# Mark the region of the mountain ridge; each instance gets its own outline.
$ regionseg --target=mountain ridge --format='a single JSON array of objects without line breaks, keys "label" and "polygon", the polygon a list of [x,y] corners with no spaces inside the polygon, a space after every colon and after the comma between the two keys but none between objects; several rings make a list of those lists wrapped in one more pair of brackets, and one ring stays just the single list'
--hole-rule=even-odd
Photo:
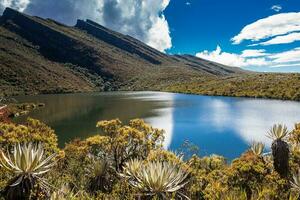
[{"label": "mountain ridge", "polygon": [[[190,55],[168,55],[157,50],[132,37],[109,29],[91,20],[78,20],[76,26],[68,26],[56,21],[28,15],[7,7],[0,18],[0,68],[1,72],[0,83],[0,96],[54,93],[86,92],[127,90],[153,90],[216,95],[239,96],[266,96],[271,98],[298,99],[300,79],[298,74],[276,74],[251,72],[239,68],[227,66]],[[287,85],[292,87],[288,94],[277,90],[274,85],[279,88]],[[288,84],[278,79],[288,80]],[[240,92],[248,89],[246,93]]]},{"label": "mountain ridge", "polygon": [[[65,25],[50,19],[45,19],[24,14],[10,8],[6,8],[0,19],[1,62],[0,65],[4,75],[0,80],[2,90],[5,95],[49,93],[72,92],[98,91],[119,90],[146,90],[148,89],[157,90],[165,85],[197,78],[201,76],[209,76],[227,75],[239,73],[245,73],[238,69],[225,66],[214,63],[214,67],[210,67],[208,62],[202,66],[201,62],[193,63],[187,60],[182,57],[164,54],[138,40],[126,35],[113,31],[90,20],[78,20],[74,27]],[[39,85],[41,83],[46,85]],[[62,76],[58,73],[61,72]]]}]

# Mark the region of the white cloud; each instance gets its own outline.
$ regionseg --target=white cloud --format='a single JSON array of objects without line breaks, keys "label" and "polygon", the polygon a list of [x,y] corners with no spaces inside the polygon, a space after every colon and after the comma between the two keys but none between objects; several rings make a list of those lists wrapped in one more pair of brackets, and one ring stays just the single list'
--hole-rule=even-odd
[{"label": "white cloud", "polygon": [[271,55],[271,56],[268,57],[274,60],[272,61],[279,64],[290,63],[299,62],[300,60],[300,48],[297,48],[287,51]]},{"label": "white cloud", "polygon": [[10,7],[22,12],[25,10],[30,2],[30,0],[0,0],[0,12],[2,12],[6,7]]},{"label": "white cloud", "polygon": [[264,49],[246,49],[248,50],[244,50],[243,49],[242,54],[241,56],[245,58],[252,57],[259,57],[268,55],[268,53],[266,53]]},{"label": "white cloud", "polygon": [[149,31],[147,44],[161,51],[163,51],[172,47],[172,45],[169,28],[168,23],[165,19],[165,17],[163,16],[159,18],[158,18],[156,22],[151,28]]},{"label": "white cloud", "polygon": [[[250,40],[251,42],[260,41],[256,43],[247,46],[264,46],[278,44],[285,44],[292,43],[296,41],[300,41],[300,12],[295,12],[293,13],[283,13],[270,16],[259,20],[244,27],[238,35],[234,36],[231,40],[234,44],[239,44],[246,40]],[[200,57],[227,65],[239,67],[257,67],[261,66],[268,67],[277,67],[300,66],[300,48],[295,48],[290,50],[277,53],[269,53],[262,49],[247,49],[238,54],[223,52],[218,46],[217,50],[211,52],[205,51],[195,54]],[[271,8],[278,11],[282,8],[278,5],[276,5]]]},{"label": "white cloud", "polygon": [[273,5],[271,8],[271,10],[275,10],[273,11],[278,12],[282,9],[282,6],[280,5]]},{"label": "white cloud", "polygon": [[166,49],[171,48],[171,40],[169,28],[168,23],[162,13],[166,8],[169,4],[170,0],[158,0],[154,1],[144,0],[104,0],[104,5],[102,11],[103,21],[106,26],[111,28],[115,30],[135,37],[143,41],[149,45],[163,52]]},{"label": "white cloud", "polygon": [[153,1],[145,0],[0,0],[0,13],[6,7],[11,7],[29,14],[47,18],[51,18],[73,26],[78,18],[83,19],[88,18],[119,32],[130,35],[136,38],[161,51],[171,48],[172,45],[168,23],[163,14],[163,12],[169,4],[170,0],[157,0]]},{"label": "white cloud", "polygon": [[241,67],[254,66],[252,65],[259,66],[263,66],[267,65],[268,62],[263,58],[247,58],[249,57],[253,57],[253,55],[258,53],[263,55],[264,51],[260,50],[252,50],[254,51],[248,50],[243,53],[245,54],[239,54],[223,52],[222,51],[220,46],[217,46],[216,50],[215,50],[211,52],[207,51],[208,50],[201,52],[197,53],[196,56],[205,59],[226,65],[236,67]]},{"label": "white cloud", "polygon": [[189,2],[184,3],[188,6],[190,6],[192,4]]},{"label": "white cloud", "polygon": [[300,12],[292,12],[290,13],[283,13],[270,16],[266,18],[261,19],[255,22],[244,27],[240,33],[232,38],[231,41],[232,39],[233,44],[240,44],[243,40],[259,41],[259,40],[280,35],[283,35],[291,32],[300,31]]},{"label": "white cloud", "polygon": [[268,45],[281,44],[285,44],[292,43],[298,41],[300,41],[300,32],[296,32],[292,33],[285,35],[275,37],[267,41],[256,44],[248,45],[250,46],[254,46],[261,45],[265,46]]},{"label": "white cloud", "polygon": [[259,49],[261,50],[246,50],[239,54],[224,52],[223,53],[220,47],[221,46],[217,46],[216,50],[210,52],[206,50],[202,52],[197,53],[196,56],[201,58],[220,63],[226,65],[236,67],[251,67],[255,66],[258,67],[262,66],[267,67],[275,67],[296,66],[300,66],[300,48],[295,48],[291,50],[283,52],[277,53],[266,53],[265,50]]}]

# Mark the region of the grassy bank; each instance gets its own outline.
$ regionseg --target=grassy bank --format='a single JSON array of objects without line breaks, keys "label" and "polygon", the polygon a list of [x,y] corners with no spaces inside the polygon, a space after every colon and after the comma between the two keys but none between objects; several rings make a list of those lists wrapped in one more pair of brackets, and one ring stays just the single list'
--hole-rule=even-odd
[{"label": "grassy bank", "polygon": [[253,74],[237,76],[228,77],[216,79],[199,80],[195,80],[191,82],[183,82],[179,84],[170,85],[163,89],[165,91],[183,93],[192,94],[196,94],[224,96],[243,97],[265,98],[272,99],[291,100],[300,101],[300,90],[299,86],[300,80],[300,74],[286,74],[264,73],[257,74]]},{"label": "grassy bank", "polygon": [[185,149],[176,154],[161,148],[164,138],[164,131],[150,126],[139,119],[131,120],[127,125],[118,120],[104,121],[98,122],[96,126],[106,133],[105,136],[98,135],[82,140],[75,140],[67,144],[64,149],[58,149],[57,144],[57,137],[54,131],[46,125],[36,120],[28,119],[27,123],[23,125],[0,123],[0,138],[1,156],[0,185],[2,198],[7,199],[127,199],[204,199],[213,200],[220,199],[224,200],[285,199],[298,199],[300,192],[300,175],[298,171],[300,167],[300,125],[296,125],[294,130],[289,132],[285,126],[277,125],[273,127],[268,134],[273,140],[272,153],[267,155],[263,154],[264,145],[258,142],[254,143],[238,158],[229,163],[222,156],[214,155],[203,157],[195,155],[188,158],[184,157],[190,149]]}]

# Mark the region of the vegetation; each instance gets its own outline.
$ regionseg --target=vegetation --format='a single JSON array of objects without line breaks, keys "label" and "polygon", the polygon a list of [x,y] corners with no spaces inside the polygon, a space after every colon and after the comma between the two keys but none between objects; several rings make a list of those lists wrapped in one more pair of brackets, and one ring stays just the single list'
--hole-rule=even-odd
[{"label": "vegetation", "polygon": [[258,156],[262,156],[262,154],[264,150],[264,144],[260,142],[253,142],[251,146],[251,150],[253,153],[254,154]]},{"label": "vegetation", "polygon": [[0,97],[0,109],[2,106],[2,110],[0,110],[0,122],[3,121],[10,121],[11,118],[16,117],[23,115],[27,115],[30,112],[34,110],[45,106],[45,104],[43,103],[19,103],[13,98],[6,98],[2,97],[1,99]]},{"label": "vegetation", "polygon": [[8,110],[10,114],[10,117],[17,117],[23,115],[25,115],[34,110],[45,106],[45,104],[41,103],[12,103],[8,104]]},{"label": "vegetation", "polygon": [[[123,177],[125,177],[129,183],[131,185],[139,190],[143,194],[146,196],[154,196],[163,199],[170,199],[173,193],[178,196],[177,198],[189,198],[179,191],[189,182],[187,181],[189,173],[185,172],[176,164],[168,162],[164,162],[160,161],[143,163],[143,161],[136,160],[132,160],[125,164]],[[177,197],[173,195],[174,199]]]},{"label": "vegetation", "polygon": [[284,140],[284,139],[288,134],[289,133],[286,126],[279,124],[273,126],[268,133],[269,137],[274,140],[271,147],[272,149],[272,153],[274,160],[274,167],[277,172],[283,177],[284,177],[288,176],[289,170],[289,148],[288,144]]},{"label": "vegetation", "polygon": [[296,172],[293,176],[293,180],[291,181],[291,185],[293,189],[294,189],[298,192],[300,193],[300,169],[297,174]]},{"label": "vegetation", "polygon": [[208,61],[189,55],[170,55],[164,54],[152,48],[137,40],[115,32],[89,21],[83,22],[75,28],[64,25],[49,19],[28,16],[7,8],[0,20],[0,67],[1,74],[0,81],[0,96],[7,96],[29,94],[83,92],[129,90],[154,90],[196,94],[283,99],[300,100],[300,74],[274,73],[254,73]]},{"label": "vegetation", "polygon": [[12,173],[14,177],[10,180],[8,182],[2,193],[5,199],[12,199],[10,200],[19,199],[28,199],[32,198],[32,191],[37,189],[37,187],[42,187],[38,190],[47,189],[48,187],[47,183],[41,178],[41,175],[45,174],[52,168],[54,164],[52,160],[57,154],[53,154],[46,158],[44,158],[44,150],[41,144],[34,144],[30,143],[21,145],[18,143],[13,146],[13,151],[11,156],[8,151],[7,155],[1,150],[0,163],[0,167],[4,168],[7,172]]},{"label": "vegetation", "polygon": [[[127,125],[123,125],[119,119],[97,122],[97,127],[101,128],[105,134],[91,137],[84,140],[75,140],[69,143],[61,151],[57,146],[57,140],[53,130],[37,120],[29,119],[27,123],[23,125],[0,123],[0,141],[1,153],[0,188],[3,199],[49,199],[53,200],[62,199],[68,200],[107,199],[192,199],[215,200],[254,200],[258,199],[267,200],[297,199],[300,197],[299,184],[300,154],[299,141],[300,124],[296,125],[294,130],[290,132],[282,125],[274,125],[268,134],[274,138],[276,148],[272,148],[272,154],[264,154],[264,144],[255,141],[240,157],[228,163],[224,157],[216,155],[201,157],[195,154],[190,157],[183,159],[182,154],[178,154],[162,149],[163,131],[152,127],[138,119],[130,121]],[[286,145],[279,145],[278,140],[288,143],[288,165],[279,164],[286,155],[279,153],[278,148],[283,148],[286,154]],[[280,170],[282,166],[288,169],[288,173]]]},{"label": "vegetation", "polygon": [[229,76],[225,77],[201,79],[197,79],[192,81],[188,81],[177,84],[170,85],[162,89],[165,91],[192,94],[212,95],[219,96],[248,97],[261,98],[266,98],[288,100],[293,100],[300,101],[300,89],[298,86],[300,82],[300,73],[286,73],[282,74],[278,73],[251,73],[249,74],[243,74],[236,76]]}]

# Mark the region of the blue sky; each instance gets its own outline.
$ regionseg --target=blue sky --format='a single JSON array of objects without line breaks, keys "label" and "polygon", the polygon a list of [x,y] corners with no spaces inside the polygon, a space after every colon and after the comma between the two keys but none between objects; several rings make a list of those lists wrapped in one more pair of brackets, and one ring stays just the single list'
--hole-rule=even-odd
[{"label": "blue sky", "polygon": [[[164,12],[170,28],[173,46],[174,47],[166,52],[173,53],[185,53],[194,54],[200,51],[207,50],[214,50],[217,44],[221,45],[222,49],[231,51],[237,53],[244,49],[246,45],[231,45],[230,39],[241,31],[243,27],[260,19],[276,14],[286,12],[300,12],[300,0],[188,0],[176,0],[171,2]],[[281,5],[282,9],[278,13],[270,8],[274,5]],[[190,5],[185,4],[190,1]]]},{"label": "blue sky", "polygon": [[109,28],[136,38],[155,48],[160,51],[172,54],[189,54],[231,66],[260,71],[300,72],[300,0],[71,0],[0,0],[0,14],[7,6],[25,13],[46,18],[51,18],[71,26],[75,24],[77,19],[90,19]]},{"label": "blue sky", "polygon": [[[270,53],[278,53],[291,50],[300,46],[300,41],[296,41],[291,43],[249,47],[253,42],[249,41],[244,41],[236,45],[232,44],[231,38],[239,34],[244,27],[261,19],[274,15],[282,13],[300,12],[300,0],[175,0],[171,0],[168,6],[164,12],[165,16],[170,28],[170,33],[172,40],[172,48],[166,51],[171,54],[194,54],[207,50],[210,52],[215,50],[218,44],[221,47],[222,51],[232,53],[239,54],[246,49],[263,49]],[[288,66],[273,68],[270,66],[246,66],[245,68],[261,71],[300,71],[300,65],[292,67]]]}]

